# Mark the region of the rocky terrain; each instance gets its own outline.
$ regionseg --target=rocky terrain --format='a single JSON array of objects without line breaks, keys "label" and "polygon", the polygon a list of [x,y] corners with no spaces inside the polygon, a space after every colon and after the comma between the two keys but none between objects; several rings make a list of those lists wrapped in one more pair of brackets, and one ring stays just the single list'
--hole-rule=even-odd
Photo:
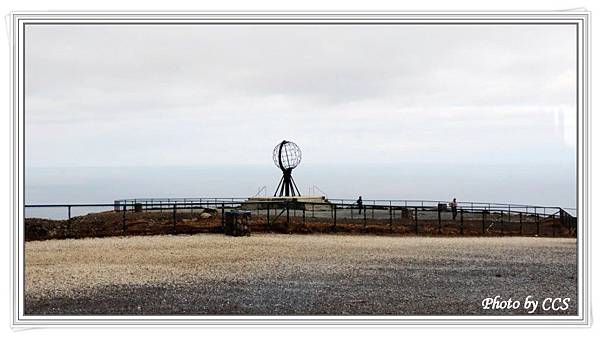
[{"label": "rocky terrain", "polygon": [[[436,212],[430,212],[434,217],[425,218],[420,215],[415,228],[415,219],[394,216],[390,225],[390,216],[367,218],[357,215],[344,214],[340,211],[334,222],[329,212],[323,212],[317,217],[312,217],[308,211],[302,216],[300,209],[290,212],[289,223],[286,214],[271,212],[268,223],[266,211],[254,211],[248,223],[253,233],[341,233],[391,235],[460,236],[533,236],[538,235],[538,225],[534,217],[522,217],[521,222],[515,217],[509,222],[505,214],[503,220],[499,214],[488,214],[484,222],[473,215],[466,214],[462,226],[459,219],[453,220],[447,216],[441,220],[441,225],[435,217]],[[180,210],[173,215],[172,211],[128,212],[105,211],[74,217],[69,220],[53,220],[37,218],[25,218],[25,240],[36,240],[139,235],[180,234],[210,233],[223,232],[221,212],[212,208],[201,210]],[[540,220],[539,227],[539,236],[554,237],[574,237],[567,227],[561,226],[559,218]]]}]

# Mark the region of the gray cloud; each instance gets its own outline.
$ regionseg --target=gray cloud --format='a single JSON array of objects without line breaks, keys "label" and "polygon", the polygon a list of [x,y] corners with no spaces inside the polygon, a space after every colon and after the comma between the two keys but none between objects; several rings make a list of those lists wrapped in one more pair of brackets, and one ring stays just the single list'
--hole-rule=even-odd
[{"label": "gray cloud", "polygon": [[353,26],[349,25],[333,26],[149,26],[39,25],[27,27],[26,73],[27,159],[29,165],[127,165],[265,163],[274,144],[284,137],[299,142],[307,158],[316,163],[340,162],[351,163],[399,163],[434,159],[457,162],[484,161],[529,161],[573,163],[575,130],[575,34],[571,26]]}]

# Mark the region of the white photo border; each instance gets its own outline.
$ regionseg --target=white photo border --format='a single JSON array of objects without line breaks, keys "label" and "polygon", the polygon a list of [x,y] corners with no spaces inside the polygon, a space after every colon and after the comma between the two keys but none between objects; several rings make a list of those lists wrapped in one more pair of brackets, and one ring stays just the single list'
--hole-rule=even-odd
[{"label": "white photo border", "polygon": [[[590,136],[589,111],[589,47],[590,11],[532,11],[458,12],[327,11],[271,12],[223,12],[219,11],[203,12],[14,12],[9,15],[9,24],[11,75],[11,191],[10,222],[11,295],[11,324],[13,328],[50,327],[189,326],[235,327],[370,327],[374,326],[387,327],[405,326],[420,327],[445,326],[508,326],[561,327],[590,326],[590,241],[589,222],[591,214],[589,207],[589,140]],[[468,315],[446,316],[247,316],[39,316],[24,315],[24,168],[25,100],[24,83],[25,75],[24,58],[26,26],[34,24],[216,24],[272,24],[276,25],[295,24],[461,24],[465,25],[500,24],[570,24],[576,26],[577,42],[577,190],[578,314],[574,316],[517,315],[513,316],[474,316]]]}]

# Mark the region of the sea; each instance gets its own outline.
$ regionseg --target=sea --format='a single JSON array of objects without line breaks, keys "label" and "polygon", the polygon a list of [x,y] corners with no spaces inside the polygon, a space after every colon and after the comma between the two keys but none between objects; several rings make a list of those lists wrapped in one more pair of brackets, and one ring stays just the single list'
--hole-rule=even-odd
[{"label": "sea", "polygon": [[[480,164],[475,162],[470,164],[442,163],[409,163],[401,165],[343,165],[325,164],[296,168],[293,173],[294,180],[303,195],[315,194],[335,198],[355,200],[361,195],[364,200],[375,199],[450,200],[456,197],[459,203],[466,201],[507,203],[577,208],[577,180],[575,165],[522,163],[500,164]],[[187,198],[230,197],[243,198],[257,195],[273,195],[281,176],[279,169],[272,165],[217,165],[212,166],[94,167],[25,167],[25,205],[54,204],[111,203],[119,199],[150,198]],[[25,217],[64,219],[68,213],[66,208],[50,208],[26,207]],[[72,209],[72,216],[110,209],[106,208],[79,207]]]}]

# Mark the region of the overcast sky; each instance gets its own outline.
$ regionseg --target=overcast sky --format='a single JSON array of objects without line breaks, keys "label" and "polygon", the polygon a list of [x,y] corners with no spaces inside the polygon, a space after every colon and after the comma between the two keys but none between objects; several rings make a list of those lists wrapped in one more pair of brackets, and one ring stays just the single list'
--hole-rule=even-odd
[{"label": "overcast sky", "polygon": [[359,25],[288,25],[284,26],[178,25],[174,26],[92,25],[31,25],[26,28],[26,164],[30,166],[83,166],[271,164],[271,150],[282,138],[294,141],[303,149],[303,166],[328,163],[401,165],[407,162],[565,164],[575,166],[575,27],[563,25],[451,25]]}]

